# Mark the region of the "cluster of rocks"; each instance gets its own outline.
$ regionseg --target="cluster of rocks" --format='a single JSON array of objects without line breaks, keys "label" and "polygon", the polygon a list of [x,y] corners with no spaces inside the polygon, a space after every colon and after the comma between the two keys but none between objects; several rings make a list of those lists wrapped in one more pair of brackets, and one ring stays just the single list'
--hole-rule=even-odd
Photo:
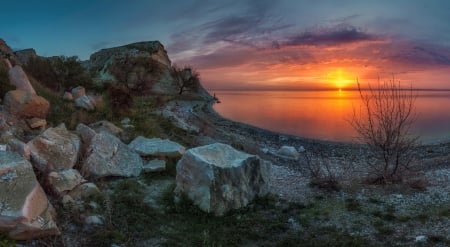
[{"label": "cluster of rocks", "polygon": [[86,90],[85,88],[81,86],[77,86],[70,91],[72,92],[65,92],[62,99],[70,101],[74,101],[75,106],[89,111],[94,111],[97,109],[103,104],[101,96],[90,95],[86,94]]}]

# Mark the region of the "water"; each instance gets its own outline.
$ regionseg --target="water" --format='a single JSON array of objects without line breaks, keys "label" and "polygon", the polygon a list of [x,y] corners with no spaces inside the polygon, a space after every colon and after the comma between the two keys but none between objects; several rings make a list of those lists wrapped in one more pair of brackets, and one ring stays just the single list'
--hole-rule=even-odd
[{"label": "water", "polygon": [[[214,91],[222,103],[214,105],[215,110],[224,117],[237,121],[278,132],[311,138],[336,141],[356,141],[357,134],[351,126],[348,121],[352,117],[354,108],[359,109],[360,100],[358,91]],[[434,142],[440,142],[450,140],[450,91],[414,91],[417,96],[415,106],[417,117],[414,125],[413,132],[420,136],[421,141],[425,143]]]}]

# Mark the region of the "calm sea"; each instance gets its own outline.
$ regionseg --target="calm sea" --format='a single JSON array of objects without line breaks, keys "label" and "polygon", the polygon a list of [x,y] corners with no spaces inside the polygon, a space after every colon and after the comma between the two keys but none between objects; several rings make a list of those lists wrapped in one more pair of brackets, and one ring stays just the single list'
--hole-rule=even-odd
[{"label": "calm sea", "polygon": [[[222,103],[214,105],[215,110],[224,117],[237,121],[278,132],[316,139],[339,141],[354,141],[357,135],[348,122],[352,116],[354,108],[359,109],[360,100],[358,91],[213,91]],[[416,91],[417,96],[415,107],[417,114],[413,132],[419,135],[423,143],[434,142],[441,142],[450,140],[450,91]]]}]

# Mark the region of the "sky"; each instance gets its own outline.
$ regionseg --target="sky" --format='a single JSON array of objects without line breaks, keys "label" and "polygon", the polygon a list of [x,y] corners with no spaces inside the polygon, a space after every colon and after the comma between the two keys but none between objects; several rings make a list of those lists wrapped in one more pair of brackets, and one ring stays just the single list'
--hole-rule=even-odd
[{"label": "sky", "polygon": [[276,89],[281,90],[304,89],[343,89],[355,87],[357,80],[362,84],[394,79],[405,85],[411,85],[416,88],[439,89],[450,89],[450,6],[450,0],[281,0],[170,0],[153,1],[141,0],[118,1],[114,0],[46,0],[34,1],[16,0],[2,3],[2,14],[0,18],[0,36],[14,49],[34,48],[40,56],[64,55],[69,56],[77,55],[84,60],[97,50],[141,41],[158,40],[163,43],[173,63],[181,66],[190,65],[199,72],[204,86],[210,90],[228,89],[251,90]]}]

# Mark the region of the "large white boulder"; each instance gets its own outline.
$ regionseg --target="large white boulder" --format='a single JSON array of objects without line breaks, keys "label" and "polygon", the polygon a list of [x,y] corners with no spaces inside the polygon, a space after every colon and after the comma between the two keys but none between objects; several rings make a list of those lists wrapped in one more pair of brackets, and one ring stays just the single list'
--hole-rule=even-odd
[{"label": "large white boulder", "polygon": [[29,80],[26,74],[20,65],[15,65],[14,67],[9,70],[9,73],[10,83],[16,87],[16,89],[22,90],[32,94],[36,94],[36,93]]},{"label": "large white boulder", "polygon": [[149,139],[141,136],[136,137],[128,146],[137,153],[142,156],[153,156],[173,158],[181,157],[181,156],[185,151],[185,147],[175,142],[166,139],[154,138]]},{"label": "large white boulder", "polygon": [[37,181],[31,164],[24,158],[15,153],[6,151],[7,152],[0,152],[0,231],[5,232],[13,239],[21,240],[32,239],[38,237],[50,235],[55,235],[60,233],[54,220],[55,212],[46,195],[42,188]]},{"label": "large white boulder", "polygon": [[130,177],[138,176],[142,172],[143,162],[140,156],[129,148],[128,146],[124,144],[116,137],[104,131],[102,131],[93,137],[89,146],[86,151],[87,155],[84,161],[82,169],[82,173],[85,177],[94,179],[98,178],[111,176]]},{"label": "large white boulder", "polygon": [[32,164],[39,170],[44,173],[51,171],[71,168],[75,165],[78,159],[81,142],[78,136],[68,131],[63,123],[56,127],[48,129],[36,137],[28,143],[29,148],[30,148]]},{"label": "large white boulder", "polygon": [[264,196],[268,191],[268,187],[270,168],[270,164],[256,156],[241,152],[234,149],[230,146],[225,144],[216,143],[187,150],[177,165],[176,182],[177,186],[175,190],[177,194],[185,194],[196,205],[205,212],[210,212],[216,215],[222,215],[232,209],[237,209],[245,206],[257,196]]}]

